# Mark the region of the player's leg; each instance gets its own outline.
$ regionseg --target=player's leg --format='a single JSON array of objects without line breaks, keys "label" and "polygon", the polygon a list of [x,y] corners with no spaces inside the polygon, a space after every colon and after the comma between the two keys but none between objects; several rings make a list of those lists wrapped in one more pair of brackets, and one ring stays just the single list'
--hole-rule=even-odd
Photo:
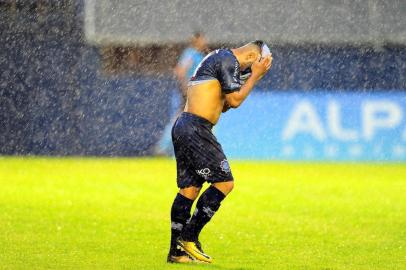
[{"label": "player's leg", "polygon": [[202,183],[195,182],[196,179],[194,171],[190,169],[187,148],[188,140],[188,136],[185,135],[185,131],[187,131],[188,125],[183,121],[181,115],[176,122],[172,130],[172,138],[174,146],[177,168],[177,184],[180,189],[173,202],[171,209],[171,235],[170,248],[167,260],[169,262],[175,262],[182,263],[194,261],[194,260],[178,247],[177,240],[190,217],[190,213],[193,202],[199,194]]},{"label": "player's leg", "polygon": [[175,250],[177,245],[176,241],[187,222],[190,219],[191,213],[190,213],[192,205],[194,201],[197,197],[200,191],[201,187],[189,187],[185,188],[181,188],[177,194],[173,202],[171,209],[171,247],[170,245],[171,250]]},{"label": "player's leg", "polygon": [[220,207],[221,203],[224,199],[232,190],[234,186],[233,177],[227,160],[220,145],[212,134],[207,134],[205,139],[211,142],[205,145],[205,153],[200,153],[200,169],[196,170],[199,175],[203,177],[211,184],[202,194],[199,198],[196,204],[196,208],[190,220],[186,225],[182,232],[181,238],[179,242],[186,252],[197,259],[206,262],[211,262],[212,258],[203,252],[198,239],[203,228],[211,219]]},{"label": "player's leg", "polygon": [[222,192],[226,197],[233,189],[234,187],[234,181],[230,181],[232,180],[228,181],[222,182],[214,182],[212,185]]},{"label": "player's leg", "polygon": [[180,263],[191,262],[192,260],[186,253],[178,248],[177,240],[180,236],[182,231],[190,217],[190,213],[192,205],[195,200],[199,194],[201,187],[195,187],[191,186],[186,188],[181,188],[177,194],[173,202],[171,209],[171,234],[170,249],[168,257],[168,262],[176,262]]},{"label": "player's leg", "polygon": [[179,194],[180,194],[185,197],[193,201],[197,198],[200,192],[201,188],[201,186],[197,187],[193,186],[189,186],[191,187],[181,188],[179,190]]},{"label": "player's leg", "polygon": [[191,211],[192,205],[194,201],[198,196],[201,189],[202,183],[196,182],[196,178],[194,172],[190,170],[190,169],[184,161],[186,159],[178,153],[177,157],[177,166],[178,176],[177,183],[179,190],[173,202],[171,209],[171,233],[170,250],[169,254],[176,257],[186,255],[178,249],[177,239],[181,236],[181,233],[191,216]]},{"label": "player's leg", "polygon": [[195,210],[192,217],[182,233],[182,239],[189,241],[197,241],[200,233],[203,228],[211,219],[220,207],[221,203],[224,199],[231,191],[233,189],[234,183],[233,181],[226,181],[228,182],[214,183],[204,191],[197,202]]},{"label": "player's leg", "polygon": [[212,261],[211,257],[203,251],[198,240],[200,232],[203,228],[211,219],[220,207],[221,203],[224,199],[231,191],[234,185],[234,181],[229,181],[225,182],[214,183],[203,192],[196,204],[196,208],[192,217],[183,230],[180,242],[181,247],[185,249],[188,254],[201,261],[210,262]]},{"label": "player's leg", "polygon": [[[191,122],[192,130],[185,126],[182,131],[188,134],[183,141],[187,143],[182,145],[184,154],[186,158],[189,176],[196,181],[206,181],[213,184],[223,182],[230,182],[227,184],[219,184],[218,187],[212,185],[207,189],[203,193],[199,198],[193,215],[183,229],[178,243],[187,253],[196,259],[201,261],[208,262],[212,261],[211,257],[204,253],[198,240],[199,233],[219,208],[221,202],[232,188],[232,184],[233,178],[226,158],[220,145],[211,131],[212,124],[203,118],[189,114],[182,115]],[[182,175],[182,171],[178,171],[178,175]]]}]

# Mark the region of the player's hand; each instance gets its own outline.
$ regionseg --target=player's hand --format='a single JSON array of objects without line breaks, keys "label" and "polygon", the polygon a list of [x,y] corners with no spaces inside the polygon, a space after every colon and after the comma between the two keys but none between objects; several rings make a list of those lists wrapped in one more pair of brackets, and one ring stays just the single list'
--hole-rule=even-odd
[{"label": "player's hand", "polygon": [[272,65],[272,59],[273,61],[272,54],[271,54],[264,58],[259,57],[252,65],[251,68],[252,72],[252,76],[253,76],[259,80],[268,72]]}]

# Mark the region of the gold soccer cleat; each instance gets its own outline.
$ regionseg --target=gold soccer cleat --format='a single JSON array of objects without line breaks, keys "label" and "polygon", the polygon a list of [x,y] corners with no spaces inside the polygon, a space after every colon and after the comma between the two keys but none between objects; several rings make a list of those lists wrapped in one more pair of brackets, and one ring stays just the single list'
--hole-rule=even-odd
[{"label": "gold soccer cleat", "polygon": [[200,261],[208,263],[212,263],[213,259],[208,255],[204,253],[199,242],[198,241],[194,242],[185,241],[181,239],[178,239],[178,245],[189,255],[193,258]]}]

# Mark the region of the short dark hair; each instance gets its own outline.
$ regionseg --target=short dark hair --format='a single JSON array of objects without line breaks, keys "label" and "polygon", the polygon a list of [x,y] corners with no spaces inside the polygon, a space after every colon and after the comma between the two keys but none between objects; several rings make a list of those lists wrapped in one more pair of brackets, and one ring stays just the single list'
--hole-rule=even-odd
[{"label": "short dark hair", "polygon": [[264,43],[264,41],[260,40],[256,40],[251,42],[249,42],[259,47],[260,50],[262,50],[262,47]]}]

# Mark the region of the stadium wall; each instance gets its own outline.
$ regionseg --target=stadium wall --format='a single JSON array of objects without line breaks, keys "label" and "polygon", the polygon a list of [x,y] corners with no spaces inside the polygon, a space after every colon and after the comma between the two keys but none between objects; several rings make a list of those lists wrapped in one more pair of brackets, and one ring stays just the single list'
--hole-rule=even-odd
[{"label": "stadium wall", "polygon": [[406,3],[401,0],[359,0],[355,1],[341,0],[249,0],[220,1],[216,0],[196,1],[173,0],[169,1],[153,0],[122,0],[118,1],[102,0],[86,0],[86,36],[89,42],[100,44],[135,44],[170,43],[187,40],[192,33],[198,29],[206,31],[210,41],[218,43],[241,43],[259,38],[276,44],[297,43],[329,44],[368,43],[377,46],[387,43],[406,44]]},{"label": "stadium wall", "polygon": [[[176,85],[170,73],[119,75],[110,75],[103,72],[100,48],[86,43],[83,28],[83,1],[62,1],[70,8],[51,7],[43,17],[39,17],[28,9],[24,9],[13,15],[0,9],[0,70],[0,154],[7,155],[108,155],[121,156],[148,155],[170,117],[171,98],[176,91]],[[253,96],[248,99],[247,107],[242,107],[241,111],[254,109],[258,95],[264,94],[273,107],[286,101],[281,95],[285,92],[294,99],[300,93],[310,93],[311,101],[324,106],[326,102],[319,90],[365,93],[372,96],[377,91],[391,100],[402,99],[406,89],[406,49],[401,46],[384,46],[376,50],[372,47],[344,45],[294,45],[273,46],[274,65],[271,73],[260,83]],[[232,132],[228,123],[236,122],[235,129],[242,123],[239,110],[224,116],[224,124],[218,127],[220,139]],[[246,154],[236,153],[227,141],[225,146],[233,157],[244,158],[286,158],[274,154],[264,157],[252,150],[247,150]],[[359,110],[345,112],[348,118],[359,117]],[[276,108],[272,114],[285,114],[289,112]],[[337,94],[338,101],[349,102],[353,96],[341,100]],[[326,125],[323,112],[319,112],[321,120]],[[404,109],[405,103],[399,104]]]}]

